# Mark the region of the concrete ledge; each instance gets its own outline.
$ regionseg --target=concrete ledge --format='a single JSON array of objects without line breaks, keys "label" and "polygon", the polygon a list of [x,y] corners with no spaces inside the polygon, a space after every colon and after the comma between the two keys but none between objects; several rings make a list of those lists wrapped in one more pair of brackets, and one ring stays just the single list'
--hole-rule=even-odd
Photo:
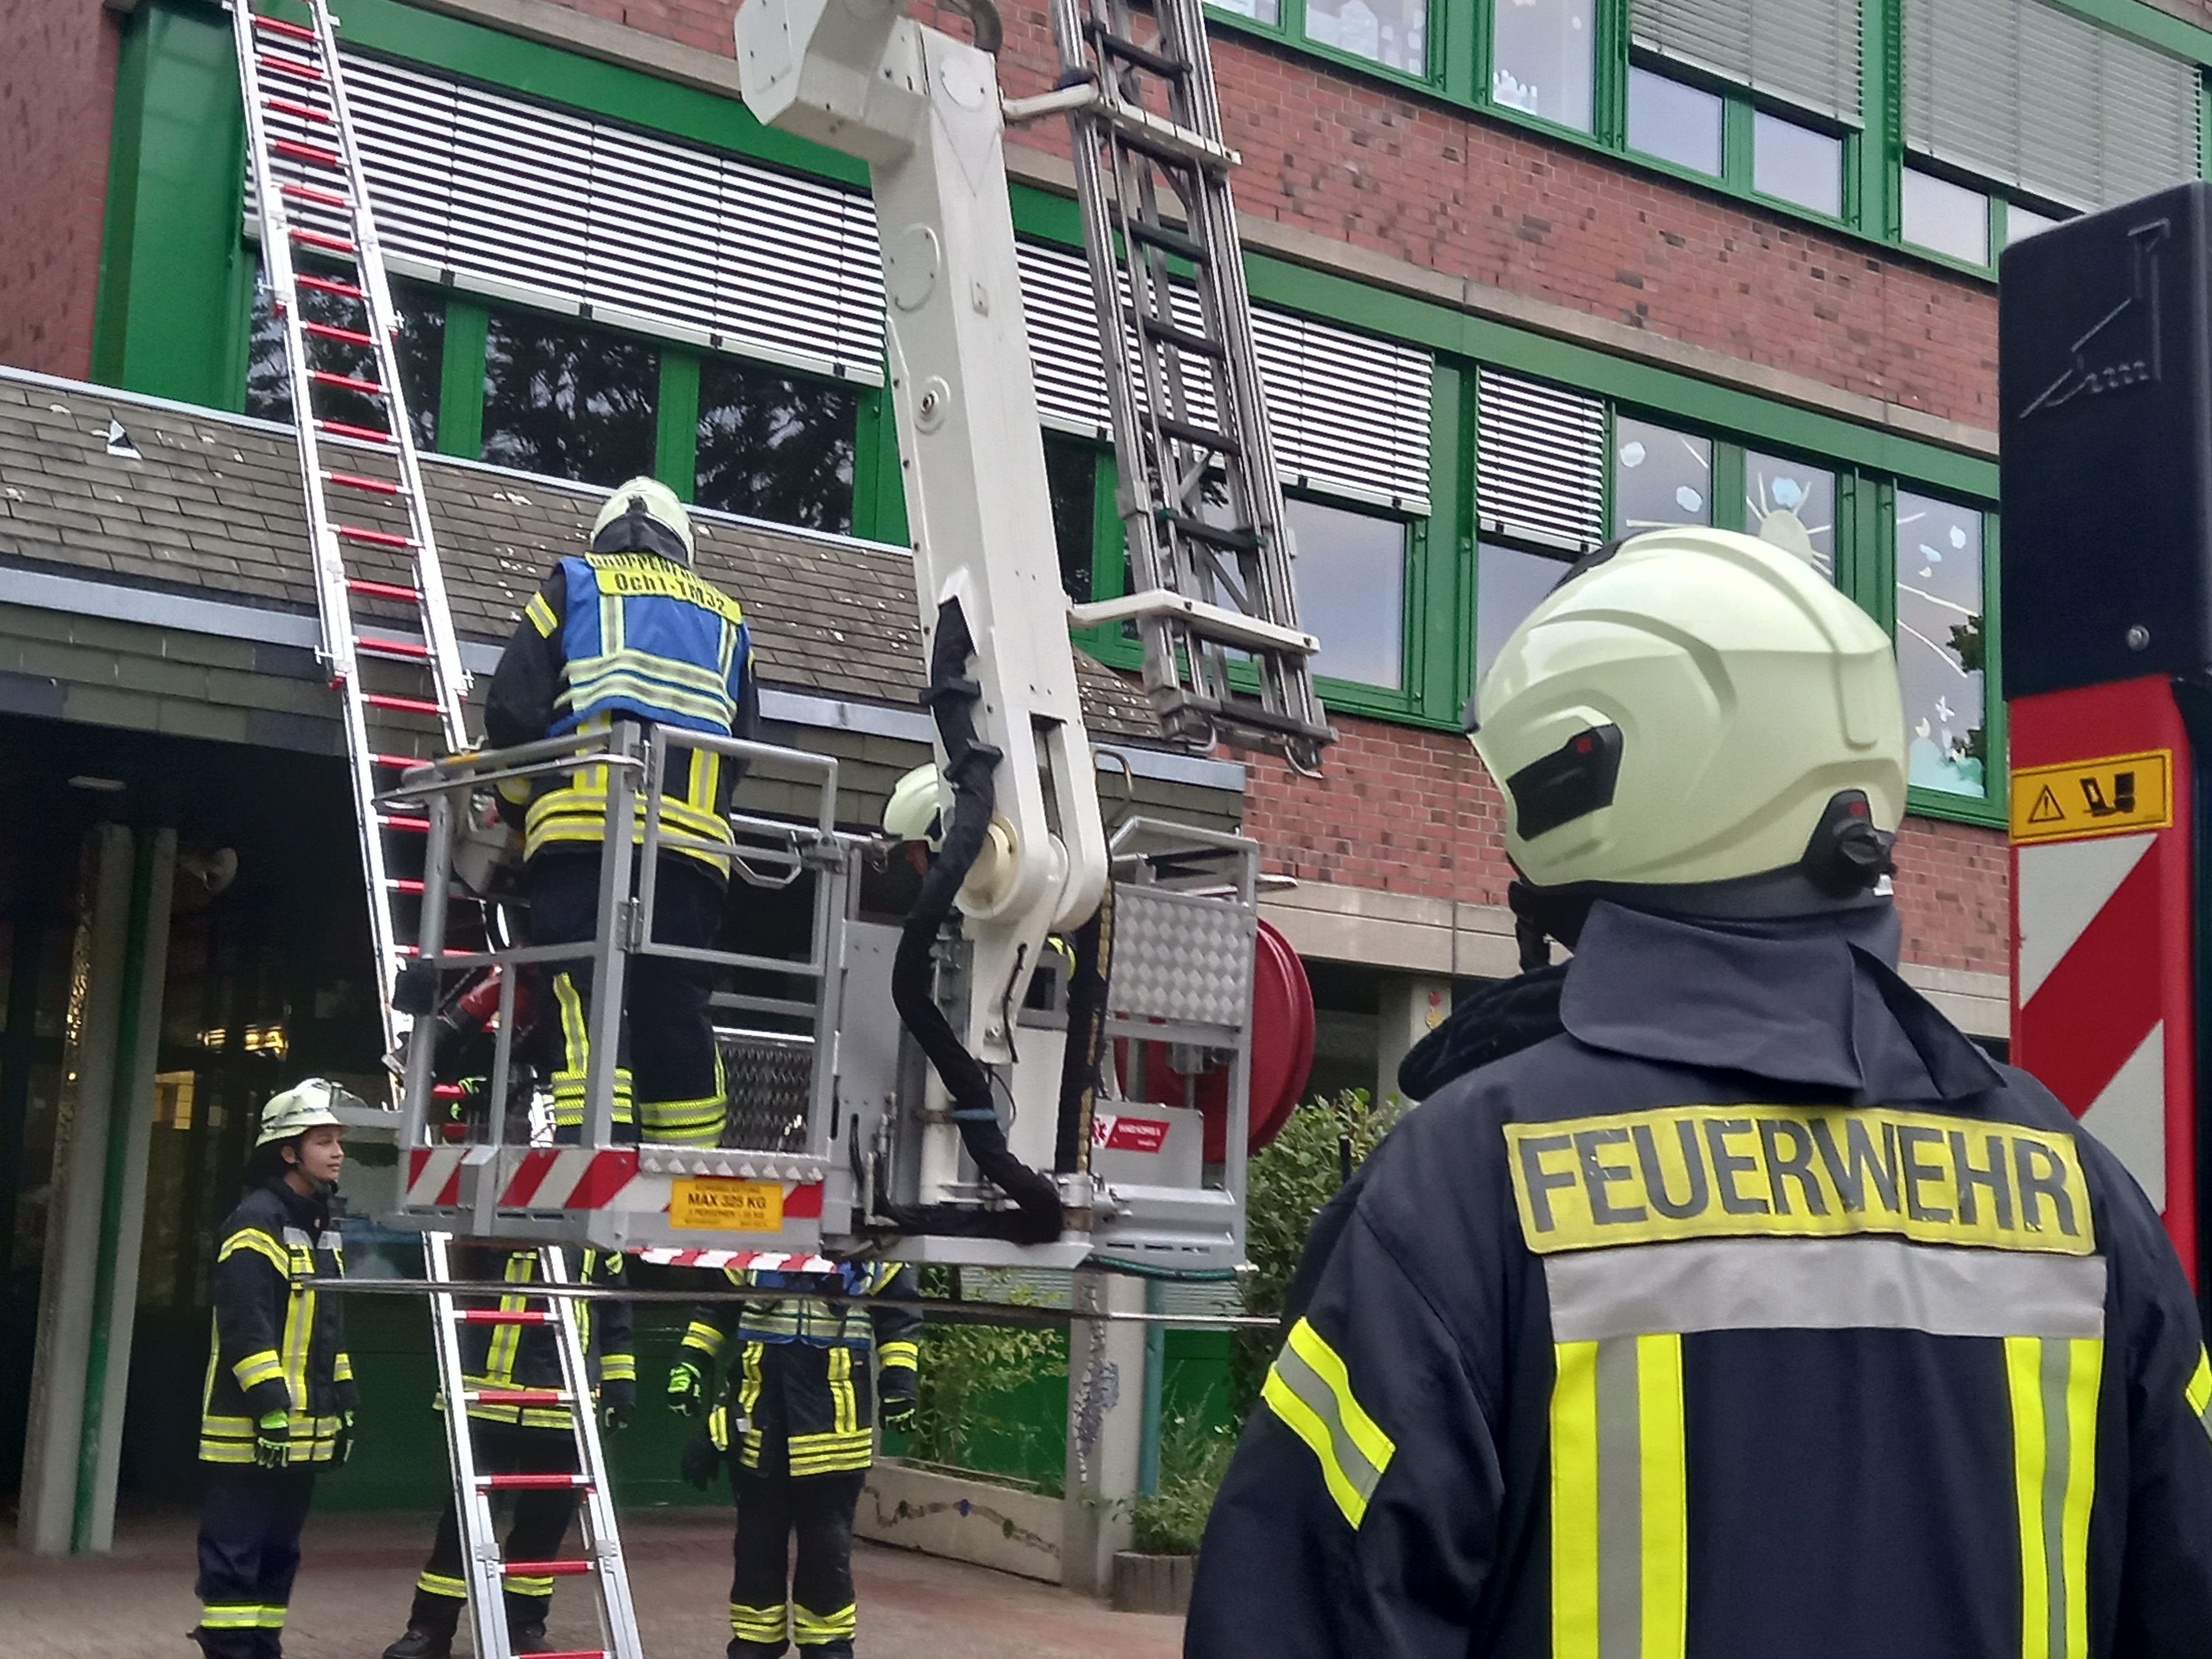
[{"label": "concrete ledge", "polygon": [[1115,1554],[1110,1604],[1115,1612],[1187,1615],[1194,1577],[1195,1556],[1159,1555],[1126,1551]]},{"label": "concrete ledge", "polygon": [[1907,963],[1900,963],[1899,975],[1963,1031],[1974,1036],[2003,1038],[2008,1036],[2010,984],[2006,975]]},{"label": "concrete ledge", "polygon": [[1061,1583],[1062,1501],[1059,1498],[910,1465],[891,1459],[879,1459],[870,1469],[856,1516],[856,1535],[887,1545],[969,1563],[1054,1583]]}]

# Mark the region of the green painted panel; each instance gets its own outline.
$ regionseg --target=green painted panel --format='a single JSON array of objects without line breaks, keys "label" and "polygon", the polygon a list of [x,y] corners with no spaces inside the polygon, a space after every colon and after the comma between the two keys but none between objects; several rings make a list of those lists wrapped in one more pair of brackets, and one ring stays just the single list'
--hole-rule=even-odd
[{"label": "green painted panel", "polygon": [[697,355],[672,345],[663,345],[656,415],[655,476],[686,502],[693,499],[697,480],[697,432],[700,364]]},{"label": "green painted panel", "polygon": [[480,301],[450,292],[447,298],[436,438],[440,453],[475,459],[481,454],[485,363],[489,310]]},{"label": "green painted panel", "polygon": [[222,409],[240,409],[252,264],[238,236],[244,136],[228,21],[214,9],[153,4],[134,15],[126,29],[126,72],[119,76],[108,252],[105,254],[96,368],[103,378],[133,390]]}]

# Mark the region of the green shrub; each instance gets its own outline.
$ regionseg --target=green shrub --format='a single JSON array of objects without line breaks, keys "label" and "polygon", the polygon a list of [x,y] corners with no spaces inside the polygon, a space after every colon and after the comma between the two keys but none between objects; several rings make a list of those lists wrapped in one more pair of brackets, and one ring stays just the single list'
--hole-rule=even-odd
[{"label": "green shrub", "polygon": [[1137,1499],[1133,1510],[1134,1549],[1158,1554],[1195,1554],[1217,1493],[1236,1443],[1236,1431],[1227,1425],[1201,1425],[1178,1416],[1162,1426],[1158,1491]]},{"label": "green shrub", "polygon": [[[1020,1440],[1041,1436],[1037,1425],[1013,1420],[988,1408],[987,1401],[1005,1395],[1011,1382],[1030,1377],[1066,1377],[1067,1370],[1067,1337],[1065,1329],[931,1322],[919,1332],[918,1413],[915,1431],[906,1439],[906,1453],[921,1460],[957,1467],[970,1467],[968,1455],[975,1442],[991,1437]],[[923,1274],[923,1295],[948,1297],[954,1290],[948,1271],[933,1267]]]}]

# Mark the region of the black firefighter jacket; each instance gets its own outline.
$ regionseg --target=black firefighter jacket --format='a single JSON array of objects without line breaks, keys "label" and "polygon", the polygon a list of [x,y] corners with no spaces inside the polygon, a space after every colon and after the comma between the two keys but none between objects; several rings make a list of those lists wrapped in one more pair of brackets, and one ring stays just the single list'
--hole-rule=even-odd
[{"label": "black firefighter jacket", "polygon": [[1231,1465],[1203,1543],[1185,1648],[1200,1659],[2172,1659],[2212,1654],[2212,1384],[2192,1295],[2148,1202],[2124,1169],[2025,1073],[1993,1066],[1893,972],[1896,927],[1886,908],[1798,924],[1694,925],[1597,905],[1565,980],[1560,1032],[1460,1077],[1408,1115],[1316,1228],[1298,1313]]},{"label": "black firefighter jacket", "polygon": [[198,1454],[204,1462],[251,1465],[254,1461],[257,1423],[270,1412],[288,1413],[292,1460],[301,1464],[325,1463],[335,1455],[343,1413],[355,1408],[355,1385],[343,1328],[342,1297],[308,1287],[307,1279],[343,1276],[343,1249],[325,1198],[302,1196],[278,1180],[250,1192],[223,1224],[213,1279],[213,1319]]}]

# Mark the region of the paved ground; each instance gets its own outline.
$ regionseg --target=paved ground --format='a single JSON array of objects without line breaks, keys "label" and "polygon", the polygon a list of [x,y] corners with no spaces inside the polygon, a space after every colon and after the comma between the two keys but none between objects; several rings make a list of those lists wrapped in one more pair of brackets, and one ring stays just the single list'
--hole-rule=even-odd
[{"label": "paved ground", "polygon": [[[1180,1619],[1113,1613],[1090,1601],[1033,1581],[865,1543],[855,1546],[861,1655],[883,1659],[1173,1659],[1181,1651]],[[196,1659],[181,1634],[194,1620],[191,1516],[174,1515],[126,1522],[112,1556],[38,1561],[15,1549],[11,1533],[0,1547],[0,1659]],[[313,1520],[285,1644],[287,1659],[375,1659],[400,1629],[429,1527],[425,1516],[347,1515]],[[625,1518],[625,1538],[646,1652],[654,1659],[720,1659],[727,1638],[728,1523],[717,1515],[650,1510]],[[573,1583],[562,1589],[549,1634],[562,1645],[592,1646],[597,1632]]]}]

